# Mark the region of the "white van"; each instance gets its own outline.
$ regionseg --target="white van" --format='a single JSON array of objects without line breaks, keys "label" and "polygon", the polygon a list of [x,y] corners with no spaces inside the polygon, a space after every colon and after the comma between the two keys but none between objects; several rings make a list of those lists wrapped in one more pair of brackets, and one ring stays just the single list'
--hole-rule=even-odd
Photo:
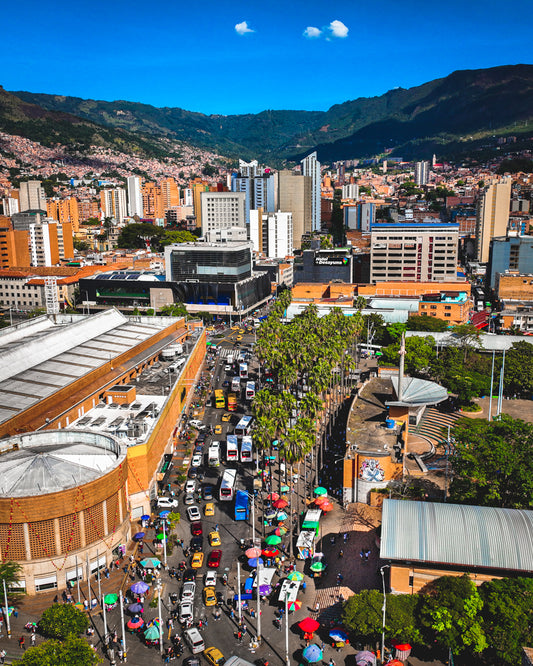
[{"label": "white van", "polygon": [[157,502],[157,507],[159,508],[168,509],[172,509],[177,507],[178,505],[178,500],[174,498],[164,497],[158,497]]},{"label": "white van", "polygon": [[193,654],[199,654],[205,650],[205,644],[201,635],[197,628],[193,627],[184,631],[183,633],[185,640],[189,646]]}]

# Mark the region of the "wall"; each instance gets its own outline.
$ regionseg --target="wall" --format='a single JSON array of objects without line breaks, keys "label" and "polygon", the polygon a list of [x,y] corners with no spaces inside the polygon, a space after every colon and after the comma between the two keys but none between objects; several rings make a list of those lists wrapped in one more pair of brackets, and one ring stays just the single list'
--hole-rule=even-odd
[{"label": "wall", "polygon": [[366,297],[373,296],[418,296],[423,294],[434,293],[437,287],[439,291],[465,291],[469,297],[471,293],[471,287],[470,283],[466,281],[448,282],[426,282],[396,281],[378,282],[374,284],[360,284],[357,291],[358,295]]},{"label": "wall", "polygon": [[390,587],[392,592],[398,594],[404,594],[417,593],[426,585],[432,581],[442,576],[453,576],[458,577],[468,573],[470,577],[476,585],[480,585],[484,582],[491,580],[503,578],[504,572],[500,575],[485,573],[470,572],[463,570],[442,569],[406,564],[393,563],[390,569]]},{"label": "wall", "polygon": [[533,300],[533,275],[506,275],[497,273],[495,289],[497,298],[501,300],[511,299],[516,300],[524,300],[529,301]]}]

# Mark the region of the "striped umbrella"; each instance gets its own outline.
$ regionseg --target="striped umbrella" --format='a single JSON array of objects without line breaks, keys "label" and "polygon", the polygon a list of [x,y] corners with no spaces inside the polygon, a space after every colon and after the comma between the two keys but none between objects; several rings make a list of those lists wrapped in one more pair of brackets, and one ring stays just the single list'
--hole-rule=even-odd
[{"label": "striped umbrella", "polygon": [[287,533],[287,529],[281,525],[275,529],[274,534],[281,537],[285,535]]},{"label": "striped umbrella", "polygon": [[302,606],[302,602],[300,600],[296,600],[289,602],[287,606],[288,610],[288,611],[292,611],[299,610]]}]

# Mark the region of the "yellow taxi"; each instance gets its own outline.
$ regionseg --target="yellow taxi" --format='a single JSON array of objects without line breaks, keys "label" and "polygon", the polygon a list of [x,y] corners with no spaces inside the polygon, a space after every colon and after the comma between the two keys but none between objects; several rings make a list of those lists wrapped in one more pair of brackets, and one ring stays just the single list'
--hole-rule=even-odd
[{"label": "yellow taxi", "polygon": [[203,594],[204,604],[206,607],[213,606],[217,604],[217,599],[215,589],[214,587],[204,587]]},{"label": "yellow taxi", "polygon": [[208,537],[210,545],[210,546],[215,547],[221,546],[221,542],[220,535],[218,531],[213,531],[209,533]]},{"label": "yellow taxi", "polygon": [[226,660],[220,650],[214,647],[209,647],[204,651],[204,655],[209,663],[213,666],[222,666]]},{"label": "yellow taxi", "polygon": [[239,330],[239,326],[238,326],[235,325],[231,327],[231,330],[235,331]]},{"label": "yellow taxi", "polygon": [[231,419],[231,415],[229,412],[225,412],[222,417],[221,420],[224,422],[229,422]]},{"label": "yellow taxi", "polygon": [[191,568],[196,568],[194,569],[200,568],[202,567],[204,559],[204,553],[202,552],[195,552],[191,560]]},{"label": "yellow taxi", "polygon": [[239,328],[239,334],[242,335],[245,333],[245,330],[241,328],[240,330]]},{"label": "yellow taxi", "polygon": [[212,502],[208,502],[204,507],[204,514],[207,518],[207,516],[211,516],[211,517],[215,515],[214,503]]},{"label": "yellow taxi", "polygon": [[221,435],[222,433],[222,426],[219,424],[217,424],[214,429],[214,434],[217,435]]},{"label": "yellow taxi", "polygon": [[239,342],[243,340],[243,336],[239,334],[236,338],[237,342]]},{"label": "yellow taxi", "polygon": [[214,331],[214,329],[215,331],[214,326],[208,326],[206,330],[210,332]]}]

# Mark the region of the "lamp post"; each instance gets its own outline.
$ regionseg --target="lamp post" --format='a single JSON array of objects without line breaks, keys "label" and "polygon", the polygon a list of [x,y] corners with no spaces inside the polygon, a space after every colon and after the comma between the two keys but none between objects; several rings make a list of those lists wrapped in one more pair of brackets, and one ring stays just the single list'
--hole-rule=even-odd
[{"label": "lamp post", "polygon": [[289,647],[289,636],[288,627],[289,623],[288,612],[288,601],[289,593],[287,590],[285,597],[285,656],[286,666],[290,666]]},{"label": "lamp post", "polygon": [[390,565],[383,565],[380,569],[382,579],[383,593],[383,605],[382,610],[383,614],[382,621],[382,639],[381,643],[382,653],[382,664],[384,661],[385,635],[386,611],[386,595],[385,582],[384,571],[386,568],[390,568]]},{"label": "lamp post", "polygon": [[159,641],[160,655],[163,656],[163,638],[162,625],[161,602],[161,591],[162,587],[160,578],[158,578],[156,589],[158,594],[158,615],[160,620],[159,625]]}]

